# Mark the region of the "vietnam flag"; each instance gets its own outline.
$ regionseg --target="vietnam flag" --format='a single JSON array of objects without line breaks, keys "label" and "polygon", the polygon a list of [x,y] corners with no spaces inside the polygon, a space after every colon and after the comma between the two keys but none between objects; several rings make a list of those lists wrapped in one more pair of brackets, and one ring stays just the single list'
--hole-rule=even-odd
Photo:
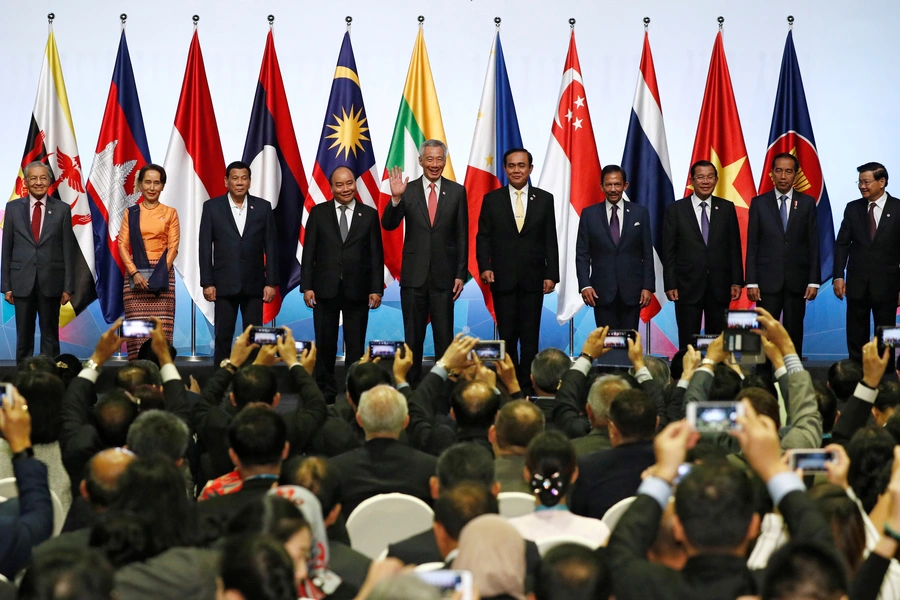
[{"label": "vietnam flag", "polygon": [[[746,238],[749,203],[757,193],[749,162],[723,45],[721,30],[717,35],[712,53],[705,92],[692,154],[691,164],[701,160],[708,160],[715,166],[718,173],[718,183],[713,194],[734,203],[740,227],[743,263],[746,257]],[[740,300],[732,304],[736,307],[750,307],[744,289]],[[693,192],[689,172],[684,196],[690,196]]]}]

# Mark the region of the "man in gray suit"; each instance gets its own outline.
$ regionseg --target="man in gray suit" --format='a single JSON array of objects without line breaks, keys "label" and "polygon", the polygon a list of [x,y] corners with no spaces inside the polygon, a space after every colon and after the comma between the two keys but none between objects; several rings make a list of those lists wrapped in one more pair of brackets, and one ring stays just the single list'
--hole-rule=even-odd
[{"label": "man in gray suit", "polygon": [[5,214],[2,245],[2,271],[0,275],[0,289],[9,303],[14,304],[17,334],[16,361],[20,362],[34,353],[35,316],[39,317],[41,334],[41,353],[55,358],[60,352],[58,324],[60,306],[67,304],[74,289],[74,260],[76,249],[70,208],[68,204],[48,194],[54,178],[51,169],[42,162],[32,162],[24,168],[24,177],[29,196],[8,202]]}]

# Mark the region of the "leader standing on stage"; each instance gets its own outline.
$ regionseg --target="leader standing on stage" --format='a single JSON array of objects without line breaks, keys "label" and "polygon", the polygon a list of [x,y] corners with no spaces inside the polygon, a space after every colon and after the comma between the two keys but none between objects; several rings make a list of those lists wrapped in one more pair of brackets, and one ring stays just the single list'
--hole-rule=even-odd
[{"label": "leader standing on stage", "polygon": [[446,164],[447,146],[439,140],[429,139],[419,149],[419,162],[425,174],[411,182],[404,177],[400,166],[390,169],[391,200],[385,207],[381,222],[385,230],[395,230],[406,220],[400,279],[400,292],[406,342],[413,353],[414,363],[407,377],[413,381],[419,380],[426,327],[430,319],[433,333],[435,357],[442,356],[453,339],[453,304],[462,292],[467,271],[468,249],[468,214],[465,187],[441,176]]},{"label": "leader standing on stage", "polygon": [[301,288],[306,305],[313,309],[317,357],[315,368],[317,381],[326,397],[334,397],[336,393],[334,369],[337,350],[339,322],[343,313],[345,364],[349,366],[363,356],[369,309],[379,308],[382,299],[384,259],[381,232],[377,210],[356,200],[356,179],[351,169],[342,165],[333,171],[330,178],[333,200],[316,205],[310,210],[305,232],[302,257]]},{"label": "leader standing on stage", "polygon": [[646,207],[624,200],[624,194],[628,187],[627,175],[619,165],[608,165],[601,171],[601,183],[605,198],[604,202],[589,206],[582,211],[576,244],[576,271],[580,290],[585,304],[593,308],[597,327],[607,326],[611,329],[624,329],[637,330],[641,309],[649,305],[655,288],[655,273],[650,218]]},{"label": "leader standing on stage", "polygon": [[74,290],[76,243],[69,204],[47,194],[54,178],[51,169],[43,162],[33,162],[25,166],[23,173],[29,196],[11,201],[6,206],[3,229],[2,252],[2,280],[0,286],[7,302],[15,306],[16,336],[16,360],[18,364],[34,352],[35,317],[39,317],[41,334],[41,354],[53,357],[59,355],[59,307],[68,303]]},{"label": "leader standing on stage", "polygon": [[553,195],[529,184],[529,177],[533,169],[532,154],[523,148],[513,148],[504,153],[503,165],[509,184],[484,196],[476,236],[476,256],[482,282],[490,285],[499,337],[506,341],[506,351],[516,366],[519,381],[528,381],[532,361],[538,350],[543,295],[551,293],[559,279],[559,258]]}]

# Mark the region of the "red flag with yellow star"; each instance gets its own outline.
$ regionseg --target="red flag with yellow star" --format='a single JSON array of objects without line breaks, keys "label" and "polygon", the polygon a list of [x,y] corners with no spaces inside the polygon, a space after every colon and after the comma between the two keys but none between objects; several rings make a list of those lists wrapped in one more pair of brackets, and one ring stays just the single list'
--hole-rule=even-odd
[{"label": "red flag with yellow star", "polygon": [[[742,254],[745,263],[746,255],[746,238],[749,203],[756,194],[754,183],[723,45],[722,31],[717,34],[712,54],[692,155],[691,164],[701,160],[709,160],[718,170],[718,183],[713,194],[734,203],[741,231]],[[693,191],[689,172],[684,196],[692,195]],[[745,290],[735,307],[748,307]]]}]

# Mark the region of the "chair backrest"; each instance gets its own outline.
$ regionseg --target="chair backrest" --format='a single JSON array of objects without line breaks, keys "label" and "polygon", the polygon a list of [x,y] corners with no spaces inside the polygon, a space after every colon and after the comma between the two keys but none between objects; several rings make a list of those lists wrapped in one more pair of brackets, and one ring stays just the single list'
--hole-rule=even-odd
[{"label": "chair backrest", "polygon": [[428,563],[425,563],[418,565],[414,568],[414,571],[419,572],[426,572],[431,571],[440,570],[445,568],[445,563],[441,562],[432,562]]},{"label": "chair backrest", "polygon": [[501,492],[497,497],[499,508],[499,514],[505,518],[512,518],[522,516],[533,513],[536,507],[534,495],[521,492]]},{"label": "chair backrest", "polygon": [[[61,532],[65,522],[66,516],[66,512],[58,495],[52,490],[50,490],[51,500],[53,508],[53,528],[52,537],[58,536]],[[18,497],[18,490],[15,477],[0,479],[0,495],[4,500]]]},{"label": "chair backrest", "polygon": [[0,479],[0,495],[6,499],[18,497],[18,490],[15,477],[9,477],[7,478]]},{"label": "chair backrest", "polygon": [[619,501],[608,509],[601,519],[609,528],[610,532],[612,532],[619,520],[629,507],[636,497],[632,496]]},{"label": "chair backrest", "polygon": [[352,548],[372,559],[376,558],[391,544],[423,532],[432,527],[434,516],[432,509],[423,501],[410,495],[398,493],[378,494],[362,502],[353,511],[347,519],[346,528],[350,538]]},{"label": "chair backrest", "polygon": [[593,549],[599,548],[599,543],[593,540],[576,536],[561,535],[563,536],[554,536],[545,538],[536,542],[537,547],[541,556],[543,556],[551,549],[561,544],[568,543],[572,543],[584,546]]}]

